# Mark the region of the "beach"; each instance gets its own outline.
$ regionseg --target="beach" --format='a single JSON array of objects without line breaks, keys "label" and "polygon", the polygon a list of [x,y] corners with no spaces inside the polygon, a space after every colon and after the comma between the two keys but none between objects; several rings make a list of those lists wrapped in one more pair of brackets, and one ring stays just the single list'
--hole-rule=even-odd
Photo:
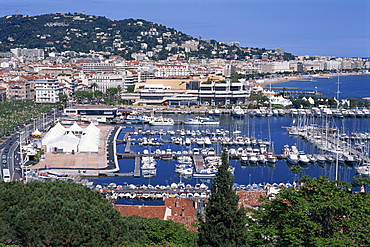
[{"label": "beach", "polygon": [[278,78],[264,79],[264,82],[260,82],[260,83],[256,81],[254,82],[253,86],[260,86],[265,88],[266,87],[272,84],[280,83],[282,82],[300,80],[305,79],[324,78],[341,76],[345,76],[362,75],[370,75],[369,71],[368,73],[339,73],[323,74],[303,75],[285,76],[282,78]]}]

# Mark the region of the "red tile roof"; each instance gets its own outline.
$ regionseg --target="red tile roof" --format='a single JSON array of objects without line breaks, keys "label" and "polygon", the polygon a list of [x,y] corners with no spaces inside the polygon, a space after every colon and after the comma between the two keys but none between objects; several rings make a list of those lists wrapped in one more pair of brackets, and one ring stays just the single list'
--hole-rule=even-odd
[{"label": "red tile roof", "polygon": [[239,202],[243,204],[244,207],[253,207],[257,206],[262,205],[262,202],[258,199],[261,197],[265,197],[267,196],[267,192],[265,191],[240,191],[236,193],[240,196]]},{"label": "red tile roof", "polygon": [[165,206],[144,206],[133,205],[113,205],[119,211],[122,216],[127,216],[136,215],[149,218],[154,218],[165,219],[166,208],[167,212],[171,215],[167,215],[167,219],[184,225],[186,229],[193,231],[197,231],[197,227],[195,226],[197,219],[196,202],[186,198],[167,198],[164,200]]},{"label": "red tile roof", "polygon": [[151,206],[131,205],[114,205],[114,208],[116,208],[122,216],[127,216],[136,215],[148,218],[158,218],[163,220],[165,215],[166,207],[167,206]]}]

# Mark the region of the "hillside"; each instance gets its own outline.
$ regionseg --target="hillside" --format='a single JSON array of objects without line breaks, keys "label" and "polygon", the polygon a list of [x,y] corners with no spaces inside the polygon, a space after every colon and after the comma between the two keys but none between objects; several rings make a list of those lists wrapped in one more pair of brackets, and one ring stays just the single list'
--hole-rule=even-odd
[{"label": "hillside", "polygon": [[[172,28],[168,28],[160,24],[138,19],[111,20],[104,17],[74,13],[62,14],[59,13],[55,14],[48,14],[36,16],[13,15],[0,18],[0,52],[6,52],[13,48],[37,48],[44,49],[48,52],[61,52],[65,51],[88,52],[92,50],[107,52],[107,55],[119,55],[126,59],[132,59],[132,53],[143,53],[152,59],[165,59],[169,56],[176,54],[182,54],[183,59],[190,56],[205,58],[244,59],[262,55],[266,50],[263,48],[242,48],[235,44],[229,44],[218,42],[214,40],[199,40]],[[288,59],[293,56],[285,52],[284,56],[276,57],[279,59]]]}]

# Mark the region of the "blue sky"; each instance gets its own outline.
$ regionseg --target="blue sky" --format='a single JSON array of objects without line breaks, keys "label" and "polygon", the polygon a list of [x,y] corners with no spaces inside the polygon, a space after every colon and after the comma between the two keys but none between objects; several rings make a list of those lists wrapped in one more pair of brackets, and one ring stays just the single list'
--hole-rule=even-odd
[{"label": "blue sky", "polygon": [[112,19],[119,20],[129,18],[142,19],[162,24],[196,37],[203,36],[207,39],[213,39],[226,42],[239,41],[243,47],[257,47],[271,49],[281,47],[295,55],[315,55],[345,57],[370,57],[370,0],[216,0],[81,0],[0,0],[0,16],[13,15],[17,10],[19,14],[36,15],[51,13],[85,12],[87,14],[102,16]]}]

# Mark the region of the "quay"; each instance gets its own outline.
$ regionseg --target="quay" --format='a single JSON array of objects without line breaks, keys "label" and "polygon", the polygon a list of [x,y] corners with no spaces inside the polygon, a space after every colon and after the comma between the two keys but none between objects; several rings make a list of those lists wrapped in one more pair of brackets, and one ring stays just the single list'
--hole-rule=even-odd
[{"label": "quay", "polygon": [[133,177],[134,175],[134,173],[133,172],[125,173],[108,173],[103,172],[99,173],[99,176],[116,177]]}]

